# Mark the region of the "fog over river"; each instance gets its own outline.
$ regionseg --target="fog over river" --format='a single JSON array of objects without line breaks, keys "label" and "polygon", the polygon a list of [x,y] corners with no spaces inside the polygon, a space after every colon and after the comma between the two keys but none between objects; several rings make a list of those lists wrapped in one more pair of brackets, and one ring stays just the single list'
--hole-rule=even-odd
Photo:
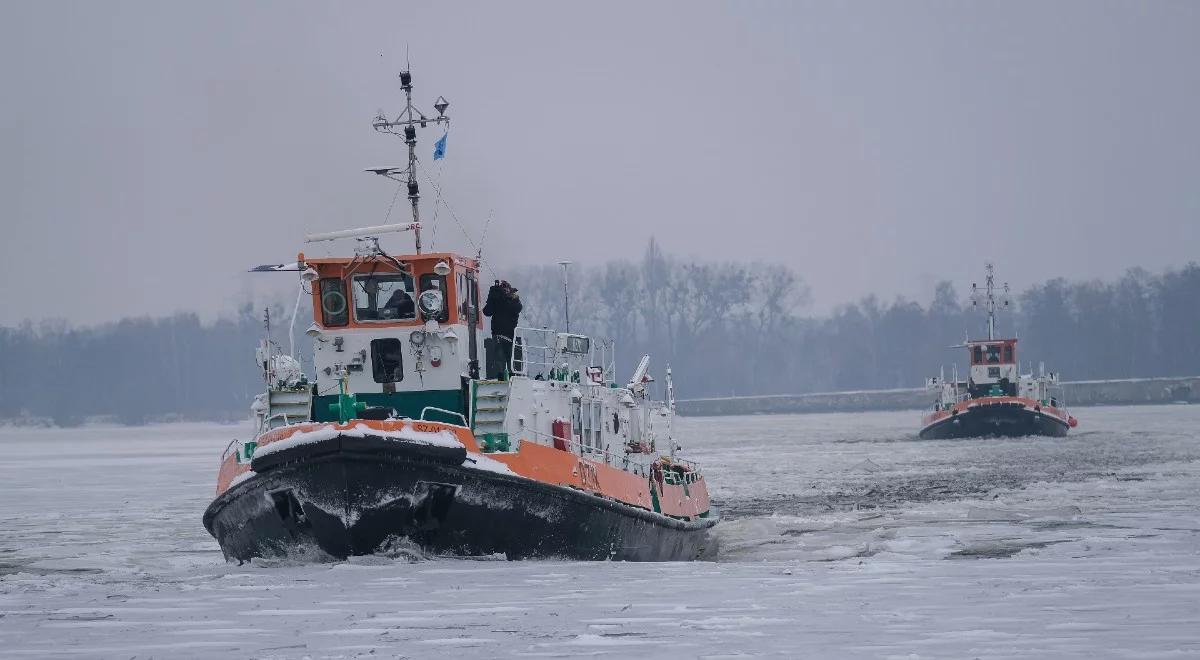
[{"label": "fog over river", "polygon": [[1200,406],[1078,408],[1081,425],[1066,439],[916,441],[919,412],[681,419],[676,427],[688,455],[702,462],[723,521],[716,527],[723,551],[714,563],[637,564],[600,562],[472,560],[410,556],[359,558],[344,562],[226,564],[200,518],[213,493],[218,457],[230,438],[248,433],[247,426],[179,425],[69,429],[0,428],[0,655],[7,657],[253,657],[257,658],[430,657],[551,657],[1082,658],[1105,657],[1177,658],[1200,657]]}]

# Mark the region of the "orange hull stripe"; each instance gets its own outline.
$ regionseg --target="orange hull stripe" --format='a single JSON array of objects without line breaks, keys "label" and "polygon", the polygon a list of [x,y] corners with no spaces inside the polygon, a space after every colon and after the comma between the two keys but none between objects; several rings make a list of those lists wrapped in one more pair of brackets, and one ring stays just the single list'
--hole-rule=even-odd
[{"label": "orange hull stripe", "polygon": [[[504,463],[516,474],[539,482],[573,488],[649,510],[653,508],[650,479],[573,453],[530,442],[521,442],[518,452],[486,454],[489,458]],[[303,423],[272,430],[259,437],[258,446],[262,447],[288,438],[297,433],[329,428],[348,430],[360,425],[381,431],[396,432],[409,425],[421,432],[449,431],[471,453],[481,453],[473,433],[467,428],[442,423],[407,420],[353,420],[347,424],[329,423]],[[687,485],[663,484],[659,496],[661,513],[675,517],[694,518],[708,511],[710,504],[705,481],[701,477]],[[236,455],[231,454],[222,464],[218,479],[217,494],[224,492],[235,477],[249,470],[249,465],[236,463]]]},{"label": "orange hull stripe", "polygon": [[923,424],[928,425],[951,415],[953,411],[963,412],[969,408],[982,405],[1019,403],[1029,408],[1040,407],[1041,412],[1066,421],[1070,418],[1063,411],[1056,407],[1048,405],[1042,405],[1039,401],[1022,397],[1004,397],[985,397],[959,402],[950,410],[937,411],[923,417]]}]

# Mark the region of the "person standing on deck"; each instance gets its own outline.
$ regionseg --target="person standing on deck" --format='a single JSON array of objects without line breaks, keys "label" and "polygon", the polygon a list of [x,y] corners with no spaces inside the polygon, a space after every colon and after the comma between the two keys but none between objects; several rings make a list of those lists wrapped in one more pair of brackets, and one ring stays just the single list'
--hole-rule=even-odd
[{"label": "person standing on deck", "polygon": [[491,318],[491,329],[493,340],[499,348],[506,371],[511,362],[515,331],[522,308],[522,304],[515,288],[505,280],[496,280],[489,290],[483,311],[484,315]]}]

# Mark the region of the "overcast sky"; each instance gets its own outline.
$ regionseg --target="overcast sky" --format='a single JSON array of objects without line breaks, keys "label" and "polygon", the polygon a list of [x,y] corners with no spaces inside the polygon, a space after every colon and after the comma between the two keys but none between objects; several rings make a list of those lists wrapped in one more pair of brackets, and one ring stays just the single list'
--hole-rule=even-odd
[{"label": "overcast sky", "polygon": [[[789,264],[811,285],[816,312],[871,292],[928,300],[937,279],[968,285],[988,258],[1017,290],[1050,277],[1112,278],[1134,265],[1156,270],[1200,259],[1200,2],[567,3],[0,2],[0,325],[53,317],[91,324],[127,316],[197,310],[209,318],[293,281],[287,276],[249,276],[246,266],[294,259],[303,233],[382,223],[395,186],[361,169],[404,162],[402,141],[374,133],[369,122],[380,108],[393,115],[402,108],[396,75],[410,50],[418,101],[428,110],[439,93],[451,101],[447,160],[433,164],[434,128],[422,132],[420,152],[470,236],[477,241],[490,211],[495,214],[483,249],[498,271],[519,263],[637,258],[652,235],[671,253],[697,259],[761,260]],[[437,215],[436,248],[469,249],[462,231],[443,210]],[[432,220],[434,191],[426,184],[424,214]],[[400,252],[409,244],[395,236],[385,244]]]}]

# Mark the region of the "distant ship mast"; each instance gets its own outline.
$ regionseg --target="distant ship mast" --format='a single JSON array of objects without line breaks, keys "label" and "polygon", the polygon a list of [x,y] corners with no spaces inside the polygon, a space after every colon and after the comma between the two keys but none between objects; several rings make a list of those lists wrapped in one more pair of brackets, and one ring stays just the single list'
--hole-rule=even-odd
[{"label": "distant ship mast", "polygon": [[978,307],[983,302],[988,314],[988,340],[995,340],[995,312],[998,304],[1008,310],[1010,304],[1009,287],[1008,283],[1004,283],[1000,294],[996,296],[994,280],[994,266],[989,261],[986,265],[986,281],[984,290],[980,291],[976,283],[972,283],[971,301],[973,306]]},{"label": "distant ship mast", "polygon": [[429,124],[443,124],[448,127],[449,117],[445,116],[445,111],[449,104],[443,96],[439,96],[433,105],[439,116],[433,118],[428,118],[414,107],[412,100],[412,77],[409,69],[399,73],[402,88],[406,95],[406,108],[393,120],[387,119],[381,111],[373,121],[372,125],[376,131],[395,134],[403,137],[408,147],[408,165],[405,169],[391,167],[370,169],[369,171],[407,184],[408,196],[411,203],[416,254],[421,254],[421,231],[419,212],[419,188],[416,178],[416,126],[424,128]]}]

